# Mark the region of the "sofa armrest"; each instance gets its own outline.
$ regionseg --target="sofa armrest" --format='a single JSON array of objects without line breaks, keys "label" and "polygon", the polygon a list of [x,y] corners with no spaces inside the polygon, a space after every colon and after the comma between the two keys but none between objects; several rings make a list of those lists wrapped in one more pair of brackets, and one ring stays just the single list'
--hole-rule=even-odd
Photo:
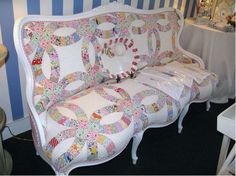
[{"label": "sofa armrest", "polygon": [[46,136],[38,114],[36,111],[35,106],[33,102],[33,98],[34,82],[33,74],[31,70],[31,67],[27,61],[27,57],[24,55],[24,51],[21,44],[21,33],[19,32],[23,25],[21,21],[24,18],[21,18],[17,19],[14,26],[14,30],[13,34],[15,47],[17,52],[20,63],[23,66],[26,77],[26,97],[29,110],[29,115],[31,116],[33,124],[38,135],[38,141],[41,146],[43,146],[46,142]]},{"label": "sofa armrest", "polygon": [[176,8],[176,13],[177,13],[180,19],[179,21],[180,27],[180,32],[178,34],[177,45],[180,52],[182,52],[183,55],[185,55],[190,58],[194,60],[199,64],[200,68],[204,69],[205,67],[205,65],[202,59],[198,56],[194,55],[194,54],[189,52],[182,48],[182,46],[180,44],[180,37],[183,31],[185,20],[184,22],[184,17],[181,11],[177,9]]},{"label": "sofa armrest", "polygon": [[199,64],[200,68],[205,69],[205,65],[202,59],[198,56],[185,50],[181,47],[179,47],[180,51],[184,54],[182,55],[185,55],[190,58],[194,60]]}]

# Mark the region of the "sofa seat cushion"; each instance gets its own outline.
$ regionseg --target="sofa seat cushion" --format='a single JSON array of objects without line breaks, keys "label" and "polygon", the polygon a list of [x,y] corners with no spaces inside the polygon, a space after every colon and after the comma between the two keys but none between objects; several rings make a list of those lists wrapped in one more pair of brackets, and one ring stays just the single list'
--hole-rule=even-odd
[{"label": "sofa seat cushion", "polygon": [[105,83],[95,87],[87,89],[64,100],[51,106],[47,111],[46,125],[47,143],[45,147],[45,154],[52,162],[55,167],[60,170],[64,170],[70,162],[80,162],[82,165],[89,162],[91,164],[99,160],[99,162],[109,160],[121,152],[126,146],[135,133],[142,131],[151,126],[164,126],[168,125],[176,120],[184,107],[191,101],[197,98],[202,99],[209,97],[212,91],[212,76],[209,76],[199,85],[195,81],[191,87],[184,86],[180,99],[176,100],[169,95],[162,91],[153,87],[139,83],[136,79],[126,79],[119,83]]},{"label": "sofa seat cushion", "polygon": [[47,145],[44,147],[46,156],[51,160],[53,165],[60,171],[66,170],[66,168],[71,162],[75,163],[80,161],[81,165],[89,162],[91,164],[99,160],[99,162],[108,160],[114,157],[122,151],[126,146],[128,144],[134,133],[134,124],[137,119],[141,119],[142,109],[139,109],[132,105],[132,101],[128,93],[124,89],[109,85],[102,85],[85,90],[66,99],[50,107],[47,112],[47,122],[46,127],[47,141]]},{"label": "sofa seat cushion", "polygon": [[[134,80],[128,79],[122,82],[123,83],[109,85],[103,84],[99,86],[85,90],[62,101],[50,107],[47,112],[47,121],[45,130],[47,135],[47,145],[44,147],[46,156],[52,161],[52,163],[57,169],[62,170],[66,169],[67,165],[72,162],[80,162],[83,166],[83,163],[88,162],[92,163],[99,159],[99,161],[111,159],[122,151],[126,146],[135,133],[145,129],[149,123],[147,115],[152,112],[157,112],[161,109],[159,119],[160,123],[164,123],[177,116],[177,107],[172,106],[178,102],[172,103],[172,99],[163,93],[138,83]],[[147,97],[151,98],[148,101],[142,105],[142,99]],[[166,112],[171,110],[171,115]],[[169,115],[171,119],[167,119]],[[158,98],[159,95],[163,97]],[[153,94],[157,96],[152,96]]]}]

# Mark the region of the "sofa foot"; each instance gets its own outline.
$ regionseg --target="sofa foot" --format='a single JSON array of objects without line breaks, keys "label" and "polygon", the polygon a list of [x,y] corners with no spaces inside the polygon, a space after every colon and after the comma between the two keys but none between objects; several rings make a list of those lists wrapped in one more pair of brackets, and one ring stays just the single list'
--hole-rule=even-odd
[{"label": "sofa foot", "polygon": [[182,111],[178,120],[178,133],[180,134],[182,132],[183,126],[182,124],[183,120],[189,109],[190,104],[187,104]]},{"label": "sofa foot", "polygon": [[132,160],[133,165],[136,165],[138,159],[137,155],[134,159],[133,157]]},{"label": "sofa foot", "polygon": [[182,124],[178,126],[178,133],[180,134],[181,133],[183,128]]},{"label": "sofa foot", "polygon": [[140,143],[143,137],[143,132],[144,131],[140,132],[134,135],[133,139],[132,148],[132,153],[131,151],[132,159],[132,163],[135,165],[136,164],[138,159],[137,154],[137,150]]},{"label": "sofa foot", "polygon": [[210,101],[209,99],[206,103],[206,111],[209,111],[211,107],[210,102]]},{"label": "sofa foot", "polygon": [[70,174],[66,172],[61,172],[55,171],[56,176],[68,176]]}]

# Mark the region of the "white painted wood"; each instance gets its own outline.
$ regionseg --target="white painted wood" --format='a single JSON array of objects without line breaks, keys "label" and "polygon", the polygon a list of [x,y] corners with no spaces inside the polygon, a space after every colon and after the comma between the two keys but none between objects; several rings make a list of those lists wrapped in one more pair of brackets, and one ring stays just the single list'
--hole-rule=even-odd
[{"label": "white painted wood", "polygon": [[182,124],[183,120],[187,113],[189,109],[190,104],[187,104],[183,109],[178,120],[178,133],[180,134],[182,132],[183,126]]},{"label": "white painted wood", "polygon": [[[218,162],[217,169],[217,173],[219,172],[221,168],[224,169],[226,169],[225,168],[222,168],[224,162],[227,156],[229,146],[230,142],[231,139],[235,140],[235,108],[236,104],[233,104],[228,108],[218,115],[217,120],[217,130],[222,133],[224,134],[223,138],[220,152]],[[225,165],[224,163],[224,167],[229,163],[228,159]],[[233,151],[234,153],[234,157],[235,155],[235,151]],[[233,156],[228,156],[231,157]]]},{"label": "white painted wood", "polygon": [[230,138],[225,135],[224,134],[223,138],[220,152],[219,159],[218,159],[217,172],[218,173],[222,166],[227,156],[229,146],[230,142]]},{"label": "white painted wood", "polygon": [[228,108],[220,114],[218,115],[217,120],[217,130],[225,135],[226,135],[232,139],[236,140],[235,139],[235,108],[236,108],[234,103],[233,105]]},{"label": "white painted wood", "polygon": [[210,101],[209,99],[206,103],[206,111],[209,111],[211,107]]},{"label": "white painted wood", "polygon": [[[235,148],[235,143],[234,145],[223,164],[221,168],[217,174],[218,175],[228,175],[235,174],[235,158],[236,154],[234,153],[236,153]],[[232,161],[232,165],[231,163]]]},{"label": "white painted wood", "polygon": [[131,153],[132,159],[132,163],[135,165],[136,164],[138,159],[137,154],[137,150],[140,143],[142,141],[143,135],[144,132],[142,131],[134,135],[132,145],[132,149]]}]

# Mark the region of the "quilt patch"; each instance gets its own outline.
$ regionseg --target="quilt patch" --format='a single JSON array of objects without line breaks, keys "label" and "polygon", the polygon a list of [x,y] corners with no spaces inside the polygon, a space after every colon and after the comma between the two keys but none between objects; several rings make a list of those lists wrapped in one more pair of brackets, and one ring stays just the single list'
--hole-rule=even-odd
[{"label": "quilt patch", "polygon": [[[87,95],[93,90],[99,95],[105,99],[115,104],[106,106],[99,109],[93,112],[89,118],[86,114],[78,105],[72,103],[60,102],[49,108],[48,113],[49,117],[56,122],[61,125],[70,128],[59,133],[49,141],[45,148],[45,152],[48,158],[52,159],[52,153],[55,148],[62,142],[70,138],[74,138],[73,144],[69,147],[70,148],[55,160],[54,164],[57,169],[62,169],[71,162],[77,157],[78,157],[82,149],[86,144],[87,148],[87,159],[92,160],[101,159],[98,156],[98,144],[102,145],[105,149],[108,157],[112,155],[116,152],[116,148],[115,143],[105,134],[114,134],[122,132],[125,129],[129,127],[131,121],[136,121],[140,119],[140,115],[143,119],[143,110],[134,106],[129,95],[121,88],[117,88],[110,85],[106,86],[100,86],[83,91],[87,93],[85,93],[76,95],[71,97],[75,100],[82,97]],[[113,123],[109,124],[100,124],[103,117],[116,112],[122,112],[122,117],[117,121]],[[77,119],[73,119],[68,116],[61,114],[57,107],[62,107],[71,110],[75,115]],[[117,98],[107,93],[104,89],[105,88],[113,90],[119,94],[122,98]]]},{"label": "quilt patch", "polygon": [[[99,43],[98,38],[107,39],[112,39],[117,33],[120,41],[122,38],[126,41],[126,37],[130,37],[130,32],[136,35],[139,35],[147,32],[148,34],[147,42],[149,50],[149,55],[135,55],[134,57],[140,59],[133,62],[132,70],[135,71],[136,65],[143,61],[158,65],[163,58],[169,57],[173,59],[176,58],[179,53],[175,43],[177,34],[179,30],[178,17],[175,12],[169,12],[154,14],[133,14],[117,12],[117,13],[106,14],[93,17],[70,21],[60,22],[48,22],[38,21],[26,23],[22,32],[22,37],[24,45],[24,50],[32,67],[35,81],[35,96],[41,96],[40,100],[34,103],[39,114],[45,111],[46,108],[55,103],[88,87],[93,86],[102,82],[106,76],[101,69],[101,59],[99,55],[102,51],[103,45]],[[58,53],[55,48],[55,46],[64,47],[77,43],[82,40],[81,56],[86,72],[78,71],[70,74],[59,80],[61,73],[61,67]],[[166,51],[159,53],[161,44],[159,35],[160,32],[164,32],[172,30],[172,44],[175,52],[170,51]],[[50,78],[47,78],[42,71],[42,63],[46,52],[49,57],[51,66]],[[76,29],[69,35],[63,36],[55,34],[55,30],[66,28]],[[84,82],[84,84],[72,91],[66,91],[65,87],[79,80]],[[89,43],[91,43],[95,51],[95,63],[91,66],[89,51]],[[98,26],[104,23],[111,23],[115,26],[109,30],[101,30]],[[144,21],[144,25],[140,26],[131,26],[132,22],[137,21],[138,20]],[[158,19],[165,19],[170,22],[166,25],[162,25],[158,23]],[[152,33],[156,39],[156,47],[152,49]],[[125,77],[129,73],[123,73]],[[131,27],[131,32],[129,29]]]}]

